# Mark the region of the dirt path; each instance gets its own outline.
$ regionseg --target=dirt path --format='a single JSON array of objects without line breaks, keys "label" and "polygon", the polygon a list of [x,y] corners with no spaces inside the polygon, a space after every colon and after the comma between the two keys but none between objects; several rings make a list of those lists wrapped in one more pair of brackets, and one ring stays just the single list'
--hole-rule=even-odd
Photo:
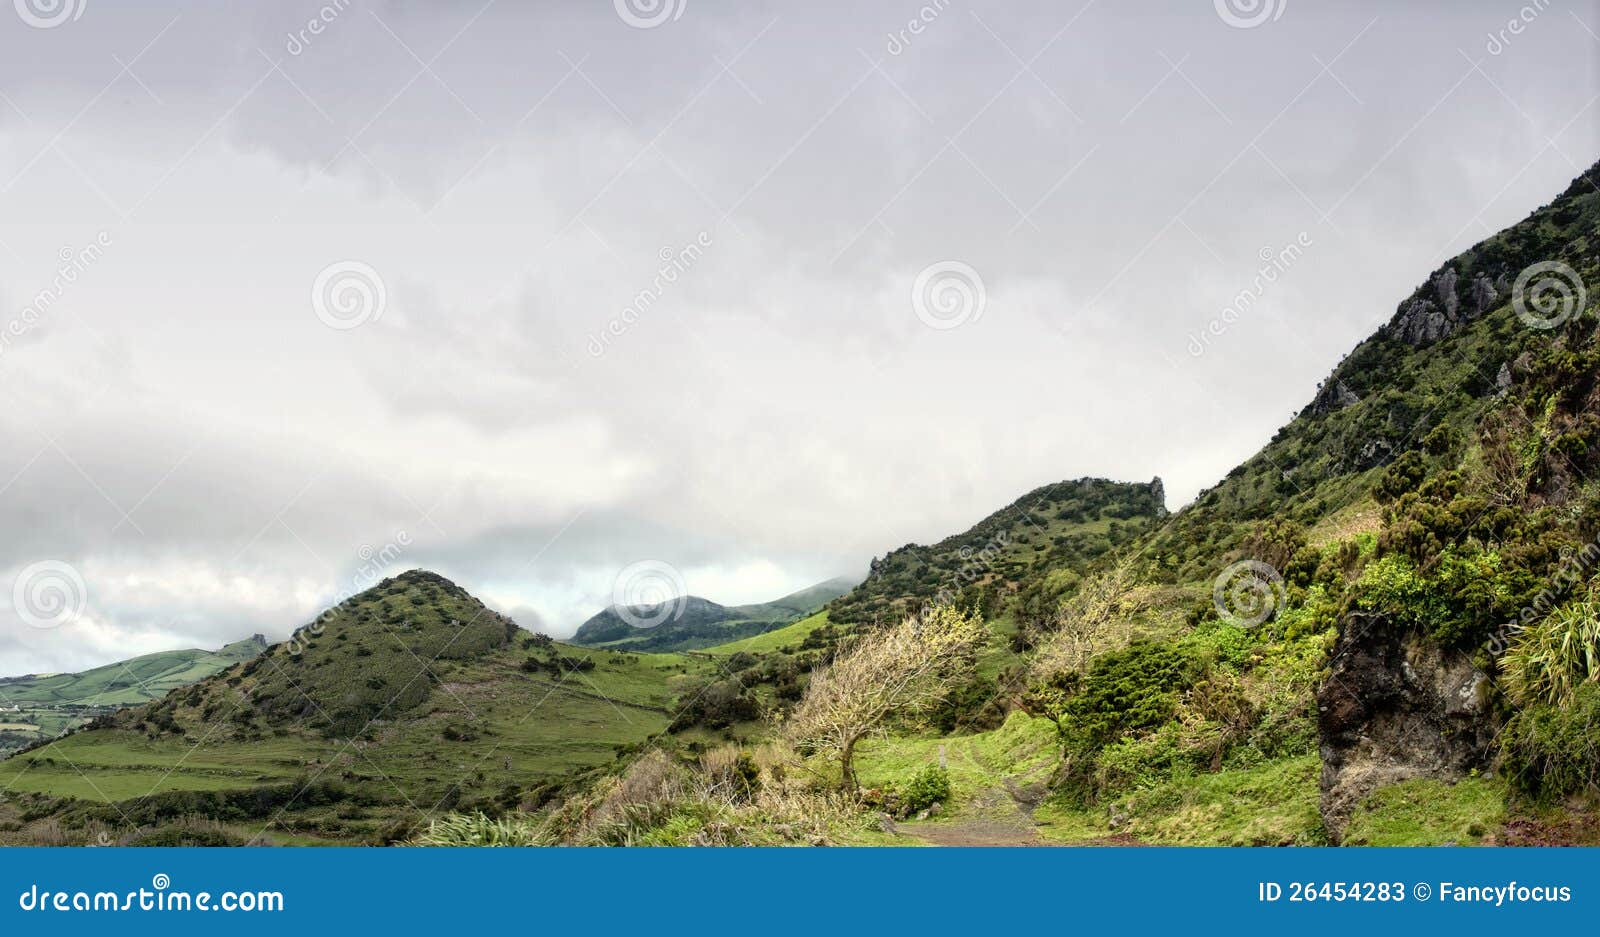
[{"label": "dirt path", "polygon": [[[1008,777],[998,777],[998,783],[982,792],[955,817],[945,820],[932,820],[903,824],[899,830],[935,846],[1002,847],[1053,846],[1040,837],[1030,813],[1038,801],[1034,791],[1020,787]],[[978,770],[984,770],[967,750],[959,749],[954,754]]]}]

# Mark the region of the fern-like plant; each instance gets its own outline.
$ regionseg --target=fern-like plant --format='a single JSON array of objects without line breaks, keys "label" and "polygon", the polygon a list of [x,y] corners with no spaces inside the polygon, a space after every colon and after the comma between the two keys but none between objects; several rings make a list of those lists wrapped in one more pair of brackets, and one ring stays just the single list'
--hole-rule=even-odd
[{"label": "fern-like plant", "polygon": [[557,837],[544,824],[521,818],[492,819],[481,813],[453,815],[430,823],[429,829],[414,840],[414,845],[440,847],[517,847],[554,845]]},{"label": "fern-like plant", "polygon": [[1582,682],[1600,680],[1600,603],[1591,598],[1570,603],[1552,612],[1541,622],[1525,630],[1502,659],[1503,685],[1512,701],[1524,706],[1538,704],[1566,706]]}]

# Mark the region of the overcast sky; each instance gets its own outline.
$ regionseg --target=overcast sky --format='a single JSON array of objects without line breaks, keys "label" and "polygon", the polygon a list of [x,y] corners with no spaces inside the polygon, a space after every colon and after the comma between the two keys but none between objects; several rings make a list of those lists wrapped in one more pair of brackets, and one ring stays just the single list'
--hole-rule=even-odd
[{"label": "overcast sky", "polygon": [[1083,475],[1164,480],[1175,509],[1262,445],[1312,395],[1319,380],[1443,260],[1550,199],[1597,157],[1597,8],[1592,2],[1229,0],[875,3],[657,0],[220,3],[19,0],[0,14],[0,624],[0,674],[78,668],[148,651],[286,633],[365,580],[362,566],[435,568],[526,624],[562,635],[611,600],[623,570],[671,568],[690,591],[725,603],[767,599],[839,573],[862,574],[872,555],[955,532],[1040,484]]}]

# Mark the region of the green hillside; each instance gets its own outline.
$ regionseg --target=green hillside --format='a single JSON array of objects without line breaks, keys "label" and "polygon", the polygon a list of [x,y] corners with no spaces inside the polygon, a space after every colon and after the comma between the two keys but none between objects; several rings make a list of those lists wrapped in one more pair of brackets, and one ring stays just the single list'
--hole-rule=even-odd
[{"label": "green hillside", "polygon": [[[193,820],[222,821],[226,841],[382,843],[401,837],[432,812],[468,807],[502,810],[550,796],[575,774],[602,767],[668,725],[679,690],[708,664],[674,655],[647,655],[571,647],[521,630],[442,577],[417,570],[384,582],[338,606],[285,644],[153,703],[101,717],[81,731],[0,763],[0,841],[34,842],[41,827],[117,831],[119,837],[178,834]],[[7,816],[19,829],[5,834]]]},{"label": "green hillside", "polygon": [[686,596],[661,605],[636,607],[629,609],[609,608],[593,616],[578,629],[571,642],[580,646],[617,648],[641,652],[663,652],[693,650],[753,637],[799,620],[849,591],[855,582],[843,578],[829,580],[769,602],[737,606],[724,606],[696,596]]},{"label": "green hillside", "polygon": [[988,618],[1013,613],[1025,618],[1049,614],[1060,597],[1073,590],[1081,580],[1083,570],[1147,530],[1166,514],[1163,483],[1134,484],[1098,479],[1082,479],[1044,486],[1031,492],[967,530],[926,547],[910,543],[872,562],[868,579],[830,606],[830,619],[842,625],[897,619],[933,599],[981,609]]},{"label": "green hillside", "polygon": [[[379,842],[629,845],[914,844],[1391,845],[1600,844],[1600,430],[1600,320],[1582,284],[1600,282],[1600,166],[1530,217],[1442,265],[1336,368],[1317,396],[1262,448],[1184,510],[1166,515],[1160,486],[1088,479],[1045,487],[934,546],[905,546],[874,562],[867,580],[814,615],[796,612],[816,596],[739,609],[686,601],[675,633],[641,635],[613,609],[585,626],[586,649],[527,634],[440,576],[411,572],[341,604],[290,642],[153,703],[102,717],[71,735],[0,764],[0,841],[168,841]],[[634,653],[663,635],[689,648],[678,654]]]},{"label": "green hillside", "polygon": [[828,624],[828,612],[821,611],[786,626],[751,637],[707,648],[706,653],[723,656],[741,653],[755,654],[799,649],[806,638]]},{"label": "green hillside", "polygon": [[0,678],[0,754],[38,742],[121,707],[136,705],[158,699],[172,690],[192,685],[234,664],[251,659],[268,646],[264,637],[257,635],[213,651],[190,649],[155,653],[77,673]]},{"label": "green hillside", "polygon": [[0,678],[0,701],[7,705],[22,704],[105,706],[127,706],[158,699],[169,691],[195,683],[233,664],[253,658],[268,646],[264,637],[258,635],[213,651],[190,649],[154,653],[77,673]]},{"label": "green hillside", "polygon": [[[538,816],[541,841],[689,843],[819,842],[978,845],[1085,843],[1220,845],[1600,843],[1600,577],[1600,330],[1584,284],[1600,283],[1600,167],[1527,219],[1445,263],[1401,303],[1387,324],[1340,362],[1314,399],[1260,451],[1175,516],[1163,517],[1158,488],[1097,481],[1052,485],[933,547],[906,546],[875,562],[868,580],[818,618],[706,653],[724,665],[679,714],[681,746],[634,760],[620,777],[597,782],[584,808],[625,811],[599,829],[568,810]],[[946,602],[983,613],[992,634],[938,690],[938,706],[880,712],[873,695],[916,672],[917,658],[871,640],[909,612]],[[827,734],[791,737],[787,727],[824,707],[835,733],[872,728],[833,750]],[[859,680],[814,690],[841,662],[884,669],[881,683]],[[724,726],[721,746],[696,728]],[[834,758],[853,752],[854,775]]]}]

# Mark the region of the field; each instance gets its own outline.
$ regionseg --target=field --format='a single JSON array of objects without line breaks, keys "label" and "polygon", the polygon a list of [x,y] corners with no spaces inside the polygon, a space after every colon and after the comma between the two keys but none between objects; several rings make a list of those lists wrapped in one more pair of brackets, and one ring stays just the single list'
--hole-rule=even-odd
[{"label": "field", "polygon": [[78,673],[52,674],[0,679],[0,734],[0,755],[30,743],[40,736],[52,737],[119,708],[159,699],[172,690],[190,686],[238,662],[252,658],[266,645],[257,638],[231,644],[217,651],[190,649],[151,654]]},{"label": "field", "polygon": [[728,656],[740,652],[756,654],[777,652],[796,649],[810,633],[828,624],[828,612],[821,611],[784,627],[755,636],[704,649],[703,653],[718,656]]},{"label": "field", "polygon": [[303,727],[279,728],[260,740],[244,740],[223,729],[153,737],[127,728],[78,733],[0,764],[0,789],[9,798],[34,794],[81,799],[123,813],[163,792],[223,791],[335,781],[359,795],[362,809],[343,808],[341,817],[293,806],[252,820],[267,842],[350,842],[374,836],[394,824],[431,815],[512,788],[519,791],[613,762],[623,751],[666,729],[677,685],[698,675],[710,664],[677,655],[640,655],[556,645],[554,650],[572,660],[593,660],[593,669],[556,675],[523,672],[526,652],[516,646],[441,669],[442,682],[423,705],[391,723],[379,722],[371,739],[344,742]]},{"label": "field", "polygon": [[133,705],[159,698],[174,689],[191,685],[237,662],[254,656],[265,644],[252,641],[242,641],[216,651],[190,649],[156,653],[77,673],[32,676],[0,680],[0,704],[39,708],[73,706],[103,707]]}]

